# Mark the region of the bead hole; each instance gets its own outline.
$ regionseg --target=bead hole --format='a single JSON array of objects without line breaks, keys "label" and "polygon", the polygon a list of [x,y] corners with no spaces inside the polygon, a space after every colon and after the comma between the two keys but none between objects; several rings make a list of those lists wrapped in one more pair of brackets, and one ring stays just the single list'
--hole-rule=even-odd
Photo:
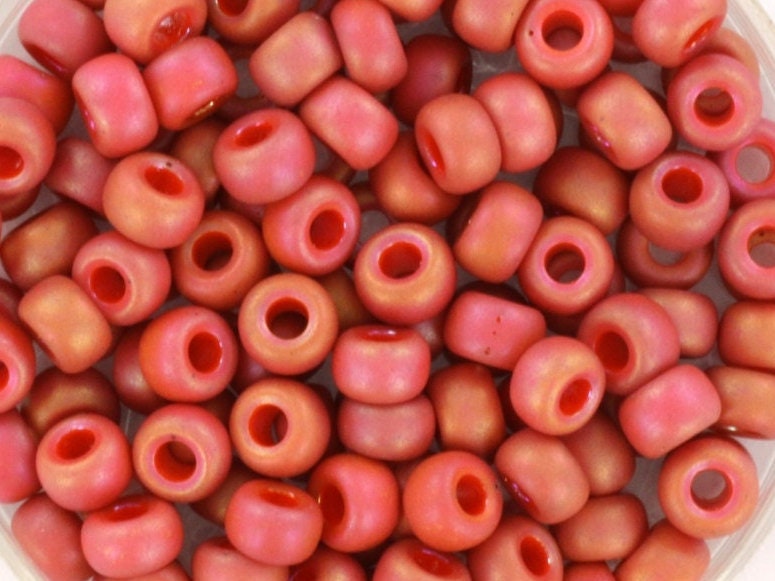
[{"label": "bead hole", "polygon": [[680,167],[669,170],[663,177],[661,185],[663,193],[671,200],[680,204],[686,204],[694,202],[700,197],[703,191],[703,182],[701,178],[697,173],[686,167]]},{"label": "bead hole", "polygon": [[630,359],[630,351],[627,342],[619,333],[612,331],[608,331],[601,334],[595,342],[594,349],[605,369],[609,371],[615,372],[623,370],[627,365]]},{"label": "bead hole", "polygon": [[291,491],[268,488],[260,491],[260,497],[265,501],[276,506],[288,508],[295,508],[299,506],[299,498]]},{"label": "bead hole", "polygon": [[413,561],[423,570],[437,577],[444,577],[451,576],[455,570],[452,558],[439,552],[423,546],[414,547],[410,555]]},{"label": "bead hole", "polygon": [[277,301],[271,305],[266,314],[266,321],[267,327],[274,336],[281,339],[291,340],[297,338],[303,334],[307,328],[309,321],[309,315],[307,309],[300,301],[290,298],[285,298]]},{"label": "bead hole", "polygon": [[322,488],[318,496],[317,501],[323,514],[324,519],[329,526],[335,526],[343,521],[345,514],[345,503],[344,498],[340,489],[332,484],[328,484]]},{"label": "bead hole", "polygon": [[92,271],[89,282],[92,292],[99,301],[105,303],[114,304],[120,301],[124,298],[126,291],[126,283],[124,278],[120,272],[111,266],[101,266]]},{"label": "bead hole", "polygon": [[263,405],[256,408],[253,412],[250,418],[248,428],[251,439],[260,446],[267,447],[275,446],[282,441],[287,432],[288,426],[288,422],[286,414],[279,408],[273,405]]},{"label": "bead hole", "polygon": [[197,238],[192,247],[192,259],[195,265],[202,270],[210,272],[214,272],[226,267],[232,258],[234,252],[232,241],[227,235],[221,232],[208,232]]},{"label": "bead hole", "polygon": [[232,17],[234,16],[238,16],[243,13],[249,1],[250,0],[216,0],[216,6],[224,15]]},{"label": "bead hole", "polygon": [[167,49],[178,43],[192,34],[192,16],[188,10],[176,10],[167,14],[161,18],[153,31],[151,38],[151,44],[154,53],[162,52]]},{"label": "bead hole", "polygon": [[583,410],[590,399],[592,387],[589,381],[585,379],[576,379],[566,386],[560,396],[558,405],[561,413],[567,416],[575,415]]},{"label": "bead hole", "polygon": [[566,51],[575,48],[579,43],[584,33],[584,26],[583,22],[579,16],[572,12],[564,10],[560,10],[549,15],[543,23],[541,31],[542,38],[546,44],[553,49],[559,51]]},{"label": "bead hole", "polygon": [[684,46],[684,53],[689,53],[695,50],[695,48],[705,40],[715,29],[718,25],[719,21],[715,18],[707,21],[698,27],[688,39]]},{"label": "bead hole", "polygon": [[418,271],[422,262],[422,252],[415,245],[408,242],[396,242],[385,249],[379,257],[379,267],[383,274],[392,279],[401,279],[409,277]]},{"label": "bead hole", "polygon": [[549,573],[551,566],[549,554],[544,544],[539,540],[532,536],[527,536],[519,542],[519,553],[522,560],[528,570],[537,577],[541,577]]},{"label": "bead hole", "polygon": [[749,145],[741,149],[736,158],[736,170],[739,176],[745,181],[750,184],[761,184],[769,180],[773,177],[773,159],[775,156],[770,148],[762,145]]},{"label": "bead hole", "polygon": [[724,125],[732,118],[735,113],[735,106],[733,98],[728,91],[722,88],[714,87],[709,87],[702,91],[695,100],[694,105],[695,114],[700,122],[711,127],[716,127]]},{"label": "bead hole", "polygon": [[703,470],[696,474],[691,483],[691,495],[694,503],[703,510],[711,512],[722,509],[729,501],[732,495],[732,485],[729,479],[723,472],[712,469]]},{"label": "bead hole", "polygon": [[17,150],[7,146],[0,146],[0,179],[9,180],[16,178],[21,174],[24,168],[24,160]]},{"label": "bead hole", "polygon": [[116,522],[128,521],[139,517],[147,513],[149,509],[148,503],[142,499],[133,499],[129,500],[122,500],[113,505],[110,510],[105,512],[105,516],[109,521]]},{"label": "bead hole", "polygon": [[344,235],[346,227],[345,220],[341,213],[335,210],[328,209],[321,212],[312,220],[309,230],[309,235],[312,245],[319,250],[324,251],[330,250],[336,247],[341,241]]},{"label": "bead hole", "polygon": [[238,131],[235,137],[235,144],[239,147],[251,147],[263,142],[273,133],[274,127],[268,122],[263,121],[243,128]]},{"label": "bead hole", "polygon": [[154,466],[159,475],[165,479],[172,482],[180,482],[188,480],[194,473],[196,469],[196,459],[190,447],[178,441],[170,441],[160,446],[156,451],[154,458]]},{"label": "bead hole", "polygon": [[771,228],[760,228],[752,233],[748,240],[748,251],[752,261],[760,267],[765,268],[770,268],[775,267],[775,229]]},{"label": "bead hole", "polygon": [[212,373],[218,369],[222,360],[223,354],[221,343],[216,335],[208,332],[199,332],[192,337],[188,345],[188,358],[192,366],[197,372],[207,374]]},{"label": "bead hole", "polygon": [[58,457],[64,460],[76,460],[88,454],[93,448],[96,442],[96,436],[92,430],[83,428],[79,428],[71,430],[64,434],[57,442],[55,451]]},{"label": "bead hole", "polygon": [[10,380],[10,371],[8,367],[4,362],[0,361],[0,391],[6,387],[7,387]]},{"label": "bead hole", "polygon": [[172,196],[180,194],[184,191],[184,183],[180,176],[178,175],[168,167],[149,166],[145,171],[144,175],[146,181],[152,188],[161,193]]},{"label": "bead hole", "polygon": [[69,77],[71,73],[67,69],[64,65],[49,52],[38,45],[33,43],[25,43],[24,48],[34,60],[45,68],[53,72],[60,77]]},{"label": "bead hole", "polygon": [[487,496],[483,484],[479,478],[469,474],[463,476],[458,480],[455,491],[458,504],[465,513],[474,516],[481,514],[485,509]]},{"label": "bead hole", "polygon": [[563,284],[569,284],[575,282],[582,274],[585,268],[585,260],[584,256],[578,248],[570,245],[562,244],[552,249],[546,254],[544,267],[547,273],[554,281]]},{"label": "bead hole", "polygon": [[420,130],[416,136],[418,146],[427,165],[430,169],[440,174],[444,174],[446,170],[445,162],[440,148],[434,136],[429,131]]}]

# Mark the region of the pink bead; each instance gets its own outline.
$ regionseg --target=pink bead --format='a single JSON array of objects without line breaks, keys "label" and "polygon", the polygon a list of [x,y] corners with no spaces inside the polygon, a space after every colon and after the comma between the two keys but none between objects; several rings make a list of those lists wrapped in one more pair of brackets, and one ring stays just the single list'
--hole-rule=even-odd
[{"label": "pink bead", "polygon": [[0,413],[0,438],[3,442],[9,456],[13,461],[4,462],[0,466],[0,502],[7,503],[12,503],[21,501],[32,495],[40,489],[40,483],[35,464],[36,451],[38,444],[38,436],[19,411],[14,409]]},{"label": "pink bead", "polygon": [[556,89],[566,89],[581,86],[592,80],[604,70],[612,54],[613,48],[613,29],[610,19],[601,5],[597,2],[589,0],[539,0],[526,7],[517,24],[515,38],[517,56],[527,72],[541,84]]},{"label": "pink bead", "polygon": [[353,273],[357,293],[368,310],[379,319],[389,324],[410,325],[429,319],[442,312],[452,298],[455,290],[456,276],[453,256],[446,242],[437,232],[426,226],[409,223],[402,223],[389,226],[374,235],[362,248],[356,257]]},{"label": "pink bead", "polygon": [[366,571],[359,561],[351,554],[334,550],[320,544],[311,557],[300,564],[292,566],[289,581],[302,581],[306,579],[335,579],[339,577],[348,581],[367,581]]},{"label": "pink bead", "polygon": [[109,53],[94,58],[80,67],[73,76],[72,85],[77,105],[89,135],[99,153],[106,157],[117,158],[139,150],[149,145],[158,132],[158,120],[153,104],[138,66],[125,54]]},{"label": "pink bead", "polygon": [[104,416],[92,413],[78,413],[60,421],[48,430],[41,440],[36,455],[36,469],[44,491],[59,505],[66,509],[79,512],[88,512],[99,509],[115,501],[124,491],[133,476],[130,447],[129,442],[118,424]]},{"label": "pink bead", "polygon": [[73,261],[72,277],[89,295],[112,325],[127,326],[146,320],[166,300],[171,288],[171,273],[169,263],[163,251],[137,244],[116,231],[108,231],[95,236],[81,246]]},{"label": "pink bead", "polygon": [[[211,116],[196,123],[177,133],[173,141],[170,145],[169,153],[189,167],[196,174],[204,192],[208,207],[219,192],[221,185],[220,179],[215,169],[213,157],[214,146],[227,124],[217,117]],[[222,113],[223,105],[218,112]]]},{"label": "pink bead", "polygon": [[609,567],[607,563],[601,562],[590,562],[588,563],[571,563],[566,565],[563,576],[563,581],[615,581],[615,575]]},{"label": "pink bead", "polygon": [[737,441],[730,438],[717,436],[706,436],[691,441],[675,449],[665,460],[659,473],[658,490],[659,502],[667,518],[676,528],[689,535],[700,538],[715,538],[730,534],[742,528],[753,516],[756,510],[759,493],[759,484],[756,464],[748,451]]},{"label": "pink bead", "polygon": [[474,581],[503,580],[517,578],[529,581],[559,581],[563,579],[563,557],[552,535],[546,527],[525,515],[506,515],[491,536],[468,552],[468,564]]},{"label": "pink bead", "polygon": [[234,449],[245,464],[260,474],[278,478],[297,476],[312,468],[323,456],[327,449],[331,432],[331,421],[323,399],[310,386],[292,379],[270,377],[256,382],[247,388],[238,396],[231,413],[229,428]]},{"label": "pink bead", "polygon": [[691,152],[674,151],[663,154],[653,162],[638,171],[631,184],[629,200],[630,215],[635,226],[649,240],[664,249],[681,252],[686,252],[704,246],[713,240],[726,219],[729,208],[729,187],[723,174],[716,165],[705,157]]},{"label": "pink bead", "polygon": [[143,77],[156,110],[160,125],[169,130],[181,130],[215,113],[221,105],[236,92],[238,83],[237,71],[225,49],[209,37],[199,36],[184,40],[153,59],[143,71]]},{"label": "pink bead", "polygon": [[[189,581],[191,579],[179,561],[173,561],[173,562],[161,568],[144,575],[133,577],[134,581]],[[121,578],[112,577],[108,577],[101,575],[96,575],[93,581],[117,581]]]},{"label": "pink bead", "polygon": [[433,581],[443,578],[452,581],[471,581],[471,575],[466,566],[455,554],[434,550],[413,537],[398,540],[388,546],[381,554],[375,566],[372,577],[373,581]]},{"label": "pink bead", "polygon": [[480,0],[457,0],[454,4],[451,15],[451,24],[453,29],[462,40],[472,47],[486,52],[501,52],[509,49],[512,45],[517,24],[527,4],[527,0],[497,0],[496,2]]},{"label": "pink bead", "polygon": [[207,0],[208,21],[219,35],[232,42],[243,45],[256,45],[261,43],[270,35],[298,12],[300,7],[300,0],[277,1],[267,2],[263,0]]},{"label": "pink bead", "polygon": [[341,267],[351,256],[357,242],[361,224],[360,208],[354,195],[348,187],[332,179],[321,176],[313,176],[298,190],[285,198],[267,204],[261,226],[263,237],[270,255],[279,264],[289,270],[313,276],[327,274]]},{"label": "pink bead", "polygon": [[107,507],[89,513],[84,520],[81,532],[81,543],[87,562],[99,575],[120,577],[135,577],[153,572],[175,561],[183,546],[184,534],[182,519],[173,504],[145,493],[122,497]]},{"label": "pink bead", "polygon": [[32,387],[36,372],[36,355],[33,344],[32,339],[17,322],[5,316],[0,316],[0,413],[10,411],[26,397]]},{"label": "pink bead", "polygon": [[312,175],[315,165],[315,149],[310,132],[295,113],[279,109],[262,109],[238,118],[227,127],[215,143],[213,154],[214,168],[224,188],[239,201],[251,204],[266,204],[286,197],[302,187]]},{"label": "pink bead", "polygon": [[236,370],[238,343],[232,328],[220,314],[207,308],[193,305],[183,305],[168,310],[153,319],[145,328],[139,341],[139,361],[141,370],[148,383],[157,394],[168,400],[182,402],[201,402],[216,396],[226,388]]},{"label": "pink bead", "polygon": [[241,485],[256,478],[256,473],[245,465],[236,456],[232,458],[231,465],[225,479],[212,493],[197,501],[190,503],[192,510],[201,517],[219,526],[223,526],[225,519],[225,515],[229,502],[236,491]]},{"label": "pink bead", "polygon": [[599,0],[599,3],[613,16],[632,16],[643,1],[644,0]]},{"label": "pink bead", "polygon": [[512,370],[523,352],[546,335],[546,324],[543,314],[536,308],[505,298],[475,290],[467,290],[459,294],[450,305],[445,318],[443,336],[446,347],[453,353],[469,360],[502,370]]},{"label": "pink bead", "polygon": [[174,502],[191,502],[203,499],[217,489],[227,476],[231,462],[231,446],[227,430],[215,415],[197,405],[172,403],[164,406],[153,412],[142,421],[134,437],[132,445],[132,456],[137,478],[151,492],[161,498]]},{"label": "pink bead", "polygon": [[538,308],[556,314],[569,315],[583,312],[600,300],[608,291],[614,272],[614,260],[611,248],[602,233],[594,226],[574,216],[559,216],[543,221],[516,273],[526,297]]},{"label": "pink bead", "polygon": [[707,369],[706,373],[718,391],[721,401],[721,414],[713,429],[720,432],[741,437],[769,439],[775,437],[775,407],[772,403],[772,399],[775,395],[775,374],[767,372],[739,367],[716,365]]},{"label": "pink bead", "polygon": [[332,549],[345,552],[360,552],[375,548],[388,539],[398,523],[401,500],[397,479],[386,463],[351,453],[342,453],[327,457],[314,468],[309,477],[307,491],[316,499],[322,510],[324,519],[322,542]]},{"label": "pink bead", "polygon": [[226,576],[231,579],[246,578],[259,578],[265,581],[288,581],[288,566],[278,566],[261,563],[246,556],[232,545],[226,536],[215,536],[202,541],[194,550],[191,563],[193,577],[200,581],[217,581]]},{"label": "pink bead", "polygon": [[374,317],[366,310],[356,292],[354,283],[349,270],[341,268],[330,273],[315,278],[325,289],[334,302],[338,318],[340,332],[358,325],[366,325],[374,322]]},{"label": "pink bead", "polygon": [[693,146],[712,151],[720,151],[736,147],[752,132],[761,119],[762,109],[762,95],[757,77],[742,63],[736,59],[722,54],[708,54],[695,57],[683,66],[670,83],[667,92],[668,113],[677,133]]},{"label": "pink bead", "polygon": [[139,343],[147,323],[141,323],[124,331],[118,340],[113,355],[112,378],[116,393],[122,403],[132,410],[146,415],[168,402],[156,393],[148,383],[146,378],[141,369],[139,359]]},{"label": "pink bead", "polygon": [[775,371],[775,338],[770,331],[775,321],[775,305],[769,301],[746,301],[732,303],[723,313],[720,320],[718,331],[717,347],[722,360],[726,365],[755,368],[767,371]]},{"label": "pink bead", "polygon": [[546,434],[563,435],[575,431],[584,425],[597,410],[605,391],[605,370],[596,353],[584,343],[574,338],[558,336],[541,339],[526,349],[517,361],[510,379],[510,401],[518,416],[529,426]]},{"label": "pink bead", "polygon": [[313,279],[301,274],[287,272],[269,276],[252,287],[242,302],[238,318],[238,331],[241,342],[248,354],[270,372],[285,375],[297,375],[312,370],[324,360],[332,348],[338,333],[338,318],[335,305],[324,287]]},{"label": "pink bead", "polygon": [[443,0],[380,0],[381,3],[386,5],[399,17],[411,22],[417,22],[425,20],[433,15],[436,10],[441,6]]},{"label": "pink bead", "polygon": [[187,38],[199,35],[204,29],[207,19],[207,6],[205,0],[176,0],[172,2],[159,3],[152,0],[106,0],[103,15],[105,30],[120,51],[142,64],[147,64],[154,58]]},{"label": "pink bead", "polygon": [[364,403],[382,405],[400,403],[416,397],[424,388],[430,375],[431,365],[431,348],[418,331],[409,327],[394,327],[383,325],[359,325],[341,332],[332,350],[331,368],[332,378],[339,392],[348,397]]}]

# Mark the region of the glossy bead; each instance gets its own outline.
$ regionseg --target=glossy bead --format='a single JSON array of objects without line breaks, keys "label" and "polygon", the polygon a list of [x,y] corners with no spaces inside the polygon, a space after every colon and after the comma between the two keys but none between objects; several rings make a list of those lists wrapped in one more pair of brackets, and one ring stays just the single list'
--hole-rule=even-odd
[{"label": "glossy bead", "polygon": [[323,400],[310,386],[289,378],[270,377],[256,382],[244,390],[238,397],[232,409],[229,426],[232,443],[237,453],[245,464],[260,474],[278,478],[297,476],[312,468],[326,452],[331,434],[331,420]]},{"label": "glossy bead", "polygon": [[288,581],[288,566],[282,566],[265,564],[250,558],[233,546],[226,536],[215,536],[204,540],[195,548],[192,555],[191,566],[193,577],[201,581],[216,581],[226,576],[231,579],[246,578],[259,578],[266,581]]},{"label": "glossy bead", "polygon": [[470,452],[450,450],[436,453],[420,461],[410,474],[403,490],[403,506],[406,519],[413,534],[421,541],[433,549],[450,552],[468,549],[477,545],[491,535],[500,521],[503,507],[503,498],[498,487],[495,473],[485,461]]},{"label": "glossy bead", "polygon": [[589,484],[585,474],[577,460],[559,437],[541,433],[530,428],[523,428],[509,436],[499,447],[494,458],[494,465],[512,499],[533,518],[544,524],[554,524],[569,518],[584,506],[589,496]]},{"label": "glossy bead", "polygon": [[742,528],[753,516],[756,509],[759,493],[759,486],[756,464],[748,451],[737,441],[730,438],[717,436],[706,436],[691,441],[675,449],[665,460],[660,471],[657,487],[659,502],[667,518],[676,528],[689,535],[700,538],[715,538],[730,534]]},{"label": "glossy bead", "polygon": [[381,554],[374,568],[373,581],[432,581],[442,578],[452,581],[471,581],[471,576],[466,566],[459,557],[453,554],[432,549],[415,538],[408,537],[396,541],[388,546]]},{"label": "glossy bead", "polygon": [[315,150],[310,132],[295,113],[280,108],[266,108],[241,116],[224,129],[214,146],[212,155],[215,171],[224,188],[239,201],[250,204],[264,204],[284,198],[302,187],[311,176],[315,167]]},{"label": "glossy bead", "polygon": [[79,413],[63,419],[50,428],[42,438],[36,454],[36,467],[43,489],[57,504],[69,510],[87,512],[99,509],[116,500],[128,485],[133,475],[129,442],[118,424],[102,415],[93,413]]},{"label": "glossy bead", "polygon": [[[624,170],[634,170],[650,163],[666,150],[672,140],[673,132],[670,120],[654,96],[635,78],[626,73],[615,71],[605,73],[583,89],[576,105],[582,127],[585,133],[601,153],[618,167]],[[633,134],[640,136],[637,140],[630,139]]]},{"label": "glossy bead", "polygon": [[214,116],[210,116],[178,132],[170,146],[169,151],[171,155],[185,164],[195,173],[205,194],[208,209],[219,192],[221,185],[220,178],[216,172],[213,157],[215,144],[226,127],[226,123]]},{"label": "glossy bead", "polygon": [[53,275],[44,279],[28,290],[19,303],[19,317],[52,362],[63,371],[67,373],[77,373],[90,367],[105,356],[113,346],[113,332],[107,320],[83,289],[71,278],[61,275]]},{"label": "glossy bead", "polygon": [[0,413],[8,411],[16,407],[27,395],[32,387],[36,372],[36,354],[31,337],[26,333],[23,327],[13,320],[5,316],[0,316]]},{"label": "glossy bead", "polygon": [[429,227],[417,224],[403,223],[389,226],[374,235],[362,248],[356,257],[353,274],[356,290],[367,309],[379,319],[389,324],[412,325],[431,318],[443,311],[453,297],[456,281],[454,258],[444,239]]},{"label": "glossy bead", "polygon": [[491,536],[482,543],[468,551],[468,563],[473,581],[505,581],[516,577],[528,581],[544,580],[549,581],[560,581],[563,577],[563,558],[555,540],[546,527],[525,515],[506,515]]},{"label": "glossy bead", "polygon": [[680,346],[678,332],[668,313],[656,302],[643,295],[635,293],[619,293],[602,300],[585,315],[578,330],[577,337],[593,349],[600,359],[606,371],[606,385],[609,392],[620,395],[625,395],[677,363],[680,355]]},{"label": "glossy bead", "polygon": [[722,54],[708,54],[695,57],[682,67],[670,83],[667,93],[668,114],[677,132],[690,144],[699,148],[714,151],[726,150],[739,144],[754,130],[762,115],[762,96],[757,77],[742,63],[736,59]]},{"label": "glossy bead", "polygon": [[467,198],[448,222],[447,234],[451,239],[451,249],[458,263],[469,273],[486,282],[497,283],[504,282],[515,274],[536,234],[543,218],[543,210],[540,203],[532,193],[516,184],[503,181],[495,181],[480,192]]},{"label": "glossy bead", "polygon": [[40,483],[36,469],[35,460],[38,443],[38,435],[28,423],[19,411],[14,409],[0,413],[0,437],[13,461],[5,462],[0,466],[0,503],[13,503],[21,501],[31,496],[40,489]]},{"label": "glossy bead", "polygon": [[120,577],[133,577],[153,572],[173,562],[182,549],[184,533],[182,520],[173,504],[149,494],[136,494],[122,497],[107,507],[91,512],[85,517],[81,531],[81,543],[87,562],[98,574]]},{"label": "glossy bead", "polygon": [[484,2],[480,0],[456,0],[451,16],[451,24],[453,29],[461,39],[474,48],[488,52],[503,52],[512,46],[516,27],[519,20],[527,4],[527,0],[500,0],[496,2]]},{"label": "glossy bead", "polygon": [[462,292],[451,302],[445,318],[443,335],[445,346],[453,353],[469,360],[502,370],[512,370],[519,358],[530,346],[546,335],[546,324],[543,314],[536,308],[502,297],[475,290],[467,290]]},{"label": "glossy bead", "polygon": [[775,394],[775,374],[748,368],[719,365],[714,365],[705,371],[718,392],[721,400],[721,414],[713,429],[720,432],[750,438],[764,438],[769,439],[775,437],[775,417],[772,399]]},{"label": "glossy bead", "polygon": [[215,396],[225,389],[235,372],[237,363],[237,340],[231,327],[221,315],[207,308],[193,305],[183,305],[166,311],[151,321],[143,331],[139,344],[139,362],[142,373],[154,391],[165,399],[182,402],[202,402]]},{"label": "glossy bead", "polygon": [[538,308],[557,314],[570,315],[585,311],[602,298],[607,292],[614,273],[614,259],[611,249],[603,235],[596,227],[574,216],[559,216],[543,221],[517,271],[518,279],[527,298]]},{"label": "glossy bead", "polygon": [[[156,137],[159,127],[155,109],[138,66],[130,57],[120,53],[108,53],[92,59],[80,67],[73,76],[72,85],[78,108],[91,140],[99,153],[108,158],[118,158],[146,147]],[[121,99],[115,99],[113,95],[121,95]]]},{"label": "glossy bead", "polygon": [[728,365],[755,368],[767,371],[775,371],[775,346],[772,335],[769,330],[775,322],[775,305],[768,301],[739,301],[728,306],[722,315],[719,323],[717,343],[719,353],[723,362]]},{"label": "glossy bead", "polygon": [[300,0],[274,0],[269,2],[262,0],[251,0],[236,2],[225,2],[221,0],[207,0],[208,22],[224,38],[238,44],[247,45],[256,45],[262,42],[278,28],[298,12],[300,4]]},{"label": "glossy bead", "polygon": [[347,553],[331,549],[321,543],[311,557],[303,562],[291,567],[290,575],[287,581],[303,581],[309,579],[334,579],[340,577],[349,581],[367,581],[366,571],[356,557]]},{"label": "glossy bead", "polygon": [[196,228],[203,215],[205,202],[204,193],[195,174],[181,162],[166,154],[148,151],[128,156],[119,161],[109,175],[104,187],[103,204],[106,217],[114,228],[133,241],[152,248],[168,249],[183,243]]},{"label": "glossy bead", "polygon": [[252,287],[243,301],[238,316],[238,329],[239,337],[247,353],[270,372],[285,375],[297,375],[311,370],[321,363],[331,350],[338,334],[338,319],[334,303],[320,283],[309,277],[295,273],[280,273],[265,278]]},{"label": "glossy bead", "polygon": [[388,539],[398,522],[401,500],[397,479],[386,463],[351,453],[340,453],[325,458],[313,469],[308,480],[307,490],[317,501],[323,513],[324,520],[322,536],[322,542],[332,549],[345,552],[356,552],[365,551],[376,547]]},{"label": "glossy bead", "polygon": [[158,395],[149,384],[140,366],[139,355],[139,343],[147,323],[141,323],[125,330],[118,340],[113,354],[112,379],[116,393],[122,403],[130,409],[146,415],[165,404],[167,400]]}]

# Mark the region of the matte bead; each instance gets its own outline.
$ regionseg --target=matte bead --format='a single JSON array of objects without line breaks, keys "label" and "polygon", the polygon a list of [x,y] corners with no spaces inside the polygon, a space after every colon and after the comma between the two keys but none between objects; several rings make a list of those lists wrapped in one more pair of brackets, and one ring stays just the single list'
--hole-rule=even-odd
[{"label": "matte bead", "polygon": [[0,503],[12,503],[19,502],[31,496],[40,489],[40,482],[36,471],[35,460],[38,443],[38,436],[19,411],[13,408],[0,414],[0,436],[9,455],[14,460],[0,464]]},{"label": "matte bead", "polygon": [[290,580],[302,580],[308,577],[314,579],[318,577],[324,578],[328,576],[335,578],[339,576],[350,581],[367,581],[366,571],[361,563],[351,554],[331,549],[321,543],[311,557],[301,563],[291,567]]},{"label": "matte bead", "polygon": [[207,0],[208,21],[217,32],[226,39],[235,43],[245,45],[258,45],[299,11],[300,4],[299,0],[248,0],[244,2],[225,2],[221,0]]},{"label": "matte bead", "polygon": [[372,578],[375,581],[432,581],[442,577],[451,581],[471,581],[471,575],[466,566],[459,557],[454,554],[436,550],[431,548],[414,538],[409,537],[398,540],[388,546],[381,554],[375,566]]},{"label": "matte bead", "polygon": [[32,339],[16,321],[3,315],[0,320],[0,413],[12,410],[26,397],[32,387],[36,372],[37,358]]},{"label": "matte bead", "polygon": [[454,5],[450,19],[452,27],[459,37],[472,47],[487,52],[501,52],[511,48],[517,24],[528,2],[527,0],[498,0],[494,2],[490,0],[457,0]]},{"label": "matte bead", "polygon": [[113,354],[112,379],[116,393],[122,403],[130,409],[146,415],[165,404],[167,400],[158,395],[149,384],[140,366],[139,355],[139,343],[147,323],[142,323],[125,330],[118,340]]},{"label": "matte bead", "polygon": [[192,555],[191,566],[193,577],[201,581],[217,581],[225,575],[232,579],[245,578],[259,578],[266,581],[288,581],[288,567],[264,564],[248,557],[232,545],[226,536],[218,535],[204,540],[195,548]]},{"label": "matte bead", "polygon": [[766,301],[739,301],[728,306],[722,315],[719,323],[717,345],[722,361],[727,365],[756,368],[766,371],[775,371],[775,339],[770,331],[775,323],[775,305]]},{"label": "matte bead", "polygon": [[718,391],[721,401],[721,414],[713,429],[731,435],[750,438],[775,438],[775,407],[772,403],[775,392],[775,374],[748,368],[718,365],[707,368],[706,373]]}]

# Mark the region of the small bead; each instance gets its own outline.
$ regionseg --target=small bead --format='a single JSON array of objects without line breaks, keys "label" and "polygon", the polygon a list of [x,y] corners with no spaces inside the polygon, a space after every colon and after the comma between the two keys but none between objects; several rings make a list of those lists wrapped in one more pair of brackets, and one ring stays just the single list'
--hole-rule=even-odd
[{"label": "small bead", "polygon": [[262,0],[249,0],[237,2],[225,2],[221,0],[207,0],[208,21],[219,35],[232,42],[243,45],[258,45],[299,11],[300,5],[300,0],[286,0],[282,2],[272,2],[268,3]]},{"label": "small bead", "polygon": [[723,362],[728,365],[755,368],[767,371],[775,371],[775,341],[770,330],[775,322],[775,305],[769,301],[740,301],[730,305],[723,313],[719,323],[717,344],[719,353]]},{"label": "small bead", "polygon": [[0,316],[0,413],[9,411],[16,407],[27,395],[32,387],[36,372],[36,355],[32,339],[18,323],[12,319],[5,316]]},{"label": "small bead", "polygon": [[260,562],[248,557],[232,545],[226,536],[215,536],[202,541],[194,550],[191,563],[192,575],[199,581],[219,581],[225,577],[230,579],[249,578],[255,578],[264,581],[289,581],[289,568],[285,566],[271,565]]},{"label": "small bead", "polygon": [[394,12],[398,16],[410,22],[418,22],[428,19],[441,5],[444,0],[379,0]]},{"label": "small bead", "polygon": [[39,436],[28,423],[20,412],[14,408],[0,413],[0,436],[8,455],[14,460],[0,464],[0,503],[13,503],[22,501],[36,493],[40,488],[40,482],[36,469],[35,459]]},{"label": "small bead", "polygon": [[177,133],[169,149],[171,155],[185,164],[196,174],[204,192],[207,205],[209,208],[219,192],[221,185],[220,178],[216,172],[213,157],[215,144],[226,127],[225,123],[218,118],[211,116],[196,123]]},{"label": "small bead", "polygon": [[354,556],[347,553],[331,549],[321,543],[311,557],[299,564],[292,566],[289,581],[301,581],[308,578],[314,579],[329,576],[334,578],[338,576],[349,581],[367,581],[367,575],[363,566]]},{"label": "small bead", "polygon": [[715,365],[705,371],[718,392],[721,400],[721,414],[713,429],[731,435],[752,438],[775,438],[775,408],[772,404],[772,399],[775,395],[775,374],[748,368],[719,365]]},{"label": "small bead", "polygon": [[167,400],[158,395],[149,384],[140,366],[139,355],[139,343],[147,323],[142,323],[124,330],[117,342],[113,355],[112,378],[116,393],[122,403],[130,409],[145,415],[167,403]]},{"label": "small bead", "polygon": [[471,581],[471,576],[466,566],[459,557],[454,554],[440,551],[431,548],[413,537],[398,540],[389,545],[381,554],[375,566],[372,577],[373,581],[432,581],[442,578],[452,581]]},{"label": "small bead", "polygon": [[494,2],[490,0],[456,0],[451,16],[451,24],[454,31],[471,47],[488,52],[501,52],[509,49],[512,45],[517,24],[528,2],[527,0],[498,0]]}]

